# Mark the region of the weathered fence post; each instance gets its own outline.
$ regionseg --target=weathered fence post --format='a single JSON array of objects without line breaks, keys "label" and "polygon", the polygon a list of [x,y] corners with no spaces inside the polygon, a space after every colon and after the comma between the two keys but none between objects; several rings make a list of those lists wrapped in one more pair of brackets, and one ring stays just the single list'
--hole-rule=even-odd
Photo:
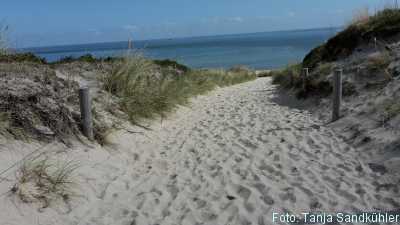
[{"label": "weathered fence post", "polygon": [[128,44],[128,50],[131,50],[132,48],[132,41],[129,37]]},{"label": "weathered fence post", "polygon": [[81,113],[81,122],[83,134],[90,140],[93,141],[94,139],[93,131],[92,118],[91,105],[91,101],[89,93],[89,88],[87,87],[81,87],[79,90],[80,107]]},{"label": "weathered fence post", "polygon": [[309,75],[309,68],[303,68],[302,83],[303,91],[306,91],[306,87],[307,79]]},{"label": "weathered fence post", "polygon": [[333,122],[339,119],[340,117],[340,108],[342,96],[342,76],[343,70],[341,69],[337,69],[334,71],[333,82],[333,86],[334,84],[333,91],[333,103],[332,122]]},{"label": "weathered fence post", "polygon": [[292,72],[289,72],[289,77],[290,87],[292,87],[294,83],[294,79],[293,74]]}]

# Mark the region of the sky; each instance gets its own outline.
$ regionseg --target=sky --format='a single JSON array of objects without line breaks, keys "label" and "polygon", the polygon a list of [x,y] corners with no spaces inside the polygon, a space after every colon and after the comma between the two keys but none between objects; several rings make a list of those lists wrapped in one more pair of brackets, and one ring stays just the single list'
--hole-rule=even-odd
[{"label": "sky", "polygon": [[342,26],[349,22],[354,11],[367,7],[372,10],[383,5],[385,0],[113,0],[66,0],[62,1],[52,0],[7,0],[2,3],[0,9],[0,22],[9,26],[7,33],[10,45],[16,48],[102,42],[125,41],[131,38],[135,40],[184,37],[260,32],[269,31]]}]

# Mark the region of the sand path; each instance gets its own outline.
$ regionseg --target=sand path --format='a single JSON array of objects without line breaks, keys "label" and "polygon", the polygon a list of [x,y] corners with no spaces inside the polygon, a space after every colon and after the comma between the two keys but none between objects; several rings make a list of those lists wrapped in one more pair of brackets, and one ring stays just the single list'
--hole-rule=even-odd
[{"label": "sand path", "polygon": [[[318,121],[313,121],[307,112],[280,106],[272,101],[275,89],[269,78],[262,78],[254,81],[213,91],[207,95],[194,98],[190,108],[183,107],[167,120],[154,123],[151,131],[146,131],[142,134],[132,134],[120,132],[111,137],[114,146],[106,151],[103,161],[94,163],[80,174],[87,187],[84,200],[79,203],[74,203],[73,209],[63,214],[59,213],[52,220],[58,224],[101,225],[148,225],[152,224],[169,225],[187,224],[232,225],[255,225],[272,224],[272,213],[281,213],[286,212],[297,213],[316,211],[330,212],[352,212],[384,210],[391,210],[398,207],[398,197],[389,189],[381,188],[378,182],[379,176],[357,159],[357,152],[346,144],[330,129]],[[96,153],[89,151],[88,155]]]}]

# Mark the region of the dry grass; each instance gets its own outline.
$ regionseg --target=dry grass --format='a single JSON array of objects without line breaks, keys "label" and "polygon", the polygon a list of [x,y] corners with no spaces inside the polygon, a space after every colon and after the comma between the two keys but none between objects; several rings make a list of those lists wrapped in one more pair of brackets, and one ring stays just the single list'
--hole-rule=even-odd
[{"label": "dry grass", "polygon": [[391,58],[388,52],[382,52],[381,54],[371,57],[368,58],[367,62],[366,67],[369,72],[380,71],[380,70],[384,71],[387,68],[391,61]]},{"label": "dry grass", "polygon": [[300,64],[291,64],[293,65],[288,65],[288,66],[281,70],[272,71],[273,84],[278,84],[285,88],[289,88],[296,87],[300,86],[302,81],[301,79],[302,65]]},{"label": "dry grass", "polygon": [[368,7],[365,7],[358,9],[353,12],[353,15],[349,25],[362,25],[368,23],[369,20],[371,15],[370,14],[369,9]]},{"label": "dry grass", "polygon": [[218,86],[224,86],[231,85],[251,80],[256,78],[255,74],[244,68],[235,68],[229,71],[221,70],[193,70],[183,71],[175,69],[169,69],[161,68],[149,60],[144,58],[138,54],[130,54],[121,61],[117,63],[113,72],[104,78],[104,88],[109,92],[119,97],[121,109],[128,114],[130,120],[135,123],[141,118],[153,118],[157,116],[163,117],[167,113],[171,111],[178,105],[186,104],[189,98],[196,95],[202,94],[213,89]]},{"label": "dry grass", "polygon": [[330,39],[322,45],[315,48],[304,57],[303,64],[304,67],[312,68],[316,68],[319,63],[328,62],[333,62],[351,55],[357,47],[366,44],[371,44],[376,40],[380,42],[384,42],[391,43],[397,40],[396,37],[400,31],[400,9],[396,8],[387,8],[370,15],[367,20],[365,11],[363,16],[355,16],[355,24],[351,24],[346,28]]},{"label": "dry grass", "polygon": [[0,55],[3,54],[7,53],[7,41],[6,37],[7,37],[8,26],[4,25],[5,24],[0,23]]},{"label": "dry grass", "polygon": [[273,83],[278,84],[282,87],[287,89],[291,89],[295,90],[297,98],[306,98],[312,95],[326,96],[330,94],[332,90],[332,87],[329,81],[326,80],[327,75],[329,75],[332,69],[333,65],[330,63],[324,63],[326,64],[321,64],[306,78],[302,78],[302,65],[298,64],[290,65],[283,69],[278,71],[272,71]]},{"label": "dry grass", "polygon": [[398,101],[390,99],[383,102],[379,108],[383,110],[382,115],[381,113],[382,119],[382,123],[386,123],[395,117],[399,115],[400,115],[400,104]]},{"label": "dry grass", "polygon": [[23,202],[28,203],[40,202],[43,208],[49,207],[50,202],[59,199],[67,201],[72,193],[72,188],[73,182],[71,178],[74,172],[78,167],[76,163],[71,162],[57,163],[53,163],[47,158],[43,159],[37,159],[24,162],[16,174],[17,181],[12,190]]},{"label": "dry grass", "polygon": [[385,19],[382,17],[389,17],[391,16],[386,13],[390,12],[394,12],[398,10],[398,1],[396,0],[387,0],[382,2],[380,6],[378,6],[375,10],[375,12],[371,12],[371,11],[368,6],[367,6],[354,10],[351,21],[350,20],[349,26],[354,25],[359,26],[363,26],[367,25],[375,20],[389,20],[392,18]]},{"label": "dry grass", "polygon": [[334,65],[333,63],[321,63],[323,64],[319,64],[317,68],[316,68],[314,73],[318,75],[318,77],[325,77],[327,76],[333,71]]}]

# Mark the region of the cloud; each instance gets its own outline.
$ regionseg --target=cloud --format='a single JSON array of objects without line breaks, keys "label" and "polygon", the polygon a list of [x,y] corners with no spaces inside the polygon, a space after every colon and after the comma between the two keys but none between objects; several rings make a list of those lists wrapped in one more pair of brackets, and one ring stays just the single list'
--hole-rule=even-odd
[{"label": "cloud", "polygon": [[292,11],[290,11],[289,13],[288,11],[288,16],[291,17],[295,17],[296,15],[296,13]]},{"label": "cloud", "polygon": [[227,23],[240,23],[244,22],[244,19],[242,17],[236,16],[238,17],[214,17],[202,19],[201,22],[206,23],[212,23],[216,24]]},{"label": "cloud", "polygon": [[93,29],[88,29],[88,32],[92,33],[96,35],[100,35],[103,33],[97,29],[91,28]]},{"label": "cloud", "polygon": [[240,23],[244,21],[242,17],[231,17],[233,18],[228,18],[227,21],[231,22],[235,22]]},{"label": "cloud", "polygon": [[166,21],[162,23],[163,25],[168,26],[173,26],[178,25],[176,22]]},{"label": "cloud", "polygon": [[337,9],[339,10],[335,10],[334,13],[335,14],[344,14],[345,11],[342,9]]},{"label": "cloud", "polygon": [[135,31],[139,29],[139,27],[135,25],[125,25],[124,24],[123,29],[133,32],[131,31]]}]

